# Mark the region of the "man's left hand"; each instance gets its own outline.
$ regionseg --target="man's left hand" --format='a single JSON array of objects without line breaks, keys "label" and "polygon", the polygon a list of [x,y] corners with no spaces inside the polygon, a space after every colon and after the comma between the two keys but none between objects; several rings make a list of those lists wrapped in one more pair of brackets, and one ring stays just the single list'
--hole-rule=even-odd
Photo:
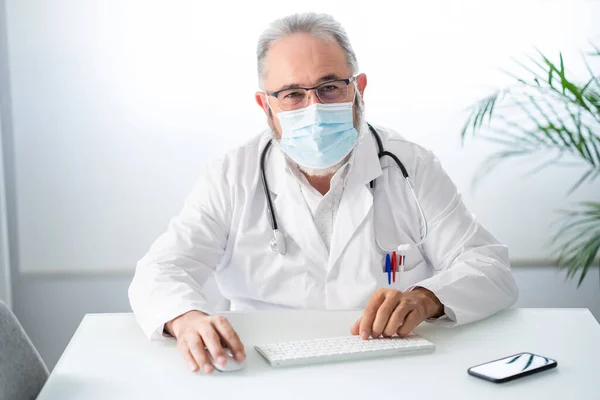
[{"label": "man's left hand", "polygon": [[361,317],[356,322],[350,330],[353,335],[359,335],[364,339],[371,337],[376,338],[380,336],[390,337],[397,333],[401,337],[409,335],[420,323],[429,318],[436,318],[443,315],[443,305],[432,292],[424,288],[419,287],[409,292],[403,292],[393,289],[378,289],[372,296]]}]

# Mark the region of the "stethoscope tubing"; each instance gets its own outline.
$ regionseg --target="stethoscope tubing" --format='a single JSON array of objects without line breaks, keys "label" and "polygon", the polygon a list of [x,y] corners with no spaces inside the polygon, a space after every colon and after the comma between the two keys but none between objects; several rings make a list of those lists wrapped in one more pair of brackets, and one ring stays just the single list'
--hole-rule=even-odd
[{"label": "stethoscope tubing", "polygon": [[[423,226],[423,233],[421,238],[418,242],[411,244],[399,245],[397,248],[391,249],[386,248],[379,243],[374,226],[374,236],[377,246],[386,253],[391,253],[396,251],[403,253],[412,248],[418,247],[424,243],[428,234],[428,224],[423,210],[414,190],[414,186],[411,181],[405,167],[396,155],[384,149],[381,139],[379,135],[373,126],[367,123],[370,130],[377,143],[378,151],[378,157],[380,160],[384,157],[391,157],[400,170],[403,176],[408,189],[412,196],[417,206]],[[286,252],[283,234],[279,231],[277,222],[266,176],[265,169],[266,156],[273,142],[269,141],[266,145],[261,154],[260,161],[260,173],[264,191],[267,202],[267,212],[273,232],[273,237],[270,243],[271,249],[282,254]],[[374,190],[376,181],[372,180],[369,187]]]}]

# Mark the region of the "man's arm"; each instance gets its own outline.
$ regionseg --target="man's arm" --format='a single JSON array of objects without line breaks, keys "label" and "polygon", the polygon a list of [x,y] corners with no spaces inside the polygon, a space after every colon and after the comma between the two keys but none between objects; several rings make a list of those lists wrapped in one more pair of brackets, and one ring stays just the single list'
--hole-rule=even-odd
[{"label": "man's arm", "polygon": [[439,324],[451,325],[462,324],[484,318],[513,304],[517,297],[517,287],[510,270],[507,249],[475,221],[464,205],[456,188],[433,155],[428,153],[417,166],[414,181],[418,199],[428,219],[428,237],[421,249],[434,271],[434,276],[408,288],[403,292],[393,289],[379,289],[371,297],[361,317],[351,328],[351,333],[364,338],[395,335],[406,336],[424,320]]},{"label": "man's arm", "polygon": [[188,197],[179,215],[172,220],[166,232],[157,239],[147,254],[139,261],[129,292],[131,306],[142,329],[152,339],[158,339],[171,334],[177,339],[178,349],[191,371],[201,370],[206,374],[215,370],[208,353],[216,362],[222,365],[226,362],[225,347],[229,347],[238,363],[245,359],[244,347],[236,332],[224,316],[210,316],[210,308],[203,294],[203,286],[221,260],[227,243],[232,211],[230,189],[226,174],[226,162],[218,161],[204,172]]},{"label": "man's arm", "polygon": [[210,308],[203,294],[203,286],[212,273],[224,254],[231,217],[231,203],[229,197],[229,189],[224,174],[224,163],[220,159],[202,173],[180,212],[170,223],[167,230],[154,242],[146,255],[138,262],[134,277],[129,289],[129,295],[131,306],[139,323],[146,335],[152,339],[163,338],[164,324],[178,316],[192,310],[197,310],[210,313]]},{"label": "man's arm", "polygon": [[514,304],[518,295],[518,289],[511,271],[507,247],[501,244],[475,220],[474,216],[467,210],[456,187],[442,168],[436,157],[429,152],[416,172],[416,182],[417,195],[428,218],[429,235],[422,248],[425,256],[434,269],[434,276],[412,286],[426,288],[433,293],[444,306],[445,316],[433,322],[449,325],[464,324],[487,317]]}]

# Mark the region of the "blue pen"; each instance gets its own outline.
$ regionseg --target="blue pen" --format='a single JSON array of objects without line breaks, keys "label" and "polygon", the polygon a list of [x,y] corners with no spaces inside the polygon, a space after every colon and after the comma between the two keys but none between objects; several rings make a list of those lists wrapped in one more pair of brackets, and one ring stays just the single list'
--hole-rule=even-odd
[{"label": "blue pen", "polygon": [[388,275],[388,284],[391,285],[391,261],[389,252],[386,256],[386,271]]}]

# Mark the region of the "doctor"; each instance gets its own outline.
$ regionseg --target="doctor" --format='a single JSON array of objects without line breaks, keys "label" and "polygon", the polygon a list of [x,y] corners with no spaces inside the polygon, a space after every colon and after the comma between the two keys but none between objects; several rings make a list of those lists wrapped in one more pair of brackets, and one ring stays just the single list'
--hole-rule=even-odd
[{"label": "doctor", "polygon": [[[239,361],[245,358],[243,343],[225,317],[214,316],[203,292],[203,284],[213,274],[224,297],[230,302],[230,310],[287,309],[365,309],[350,331],[365,338],[409,333],[421,322],[452,326],[482,319],[515,303],[517,288],[510,269],[507,249],[482,227],[467,210],[458,191],[433,154],[389,129],[373,126],[386,150],[396,155],[406,167],[429,229],[424,244],[405,252],[405,273],[389,284],[385,267],[386,249],[420,241],[425,223],[396,163],[389,157],[379,159],[377,143],[364,118],[363,99],[368,77],[359,71],[356,56],[342,27],[328,15],[308,13],[276,20],[259,39],[257,56],[260,87],[255,99],[267,118],[269,129],[210,164],[200,177],[178,216],[139,262],[129,292],[131,305],[142,328],[151,339],[173,335],[191,371],[213,372],[207,350],[219,364],[224,362],[223,346],[229,347]],[[383,81],[389,91],[402,97],[402,81],[396,76]],[[268,205],[269,197],[280,236],[272,249],[273,230]],[[264,173],[268,190],[261,178],[261,155],[265,153]],[[227,134],[226,120],[221,134]]]}]

